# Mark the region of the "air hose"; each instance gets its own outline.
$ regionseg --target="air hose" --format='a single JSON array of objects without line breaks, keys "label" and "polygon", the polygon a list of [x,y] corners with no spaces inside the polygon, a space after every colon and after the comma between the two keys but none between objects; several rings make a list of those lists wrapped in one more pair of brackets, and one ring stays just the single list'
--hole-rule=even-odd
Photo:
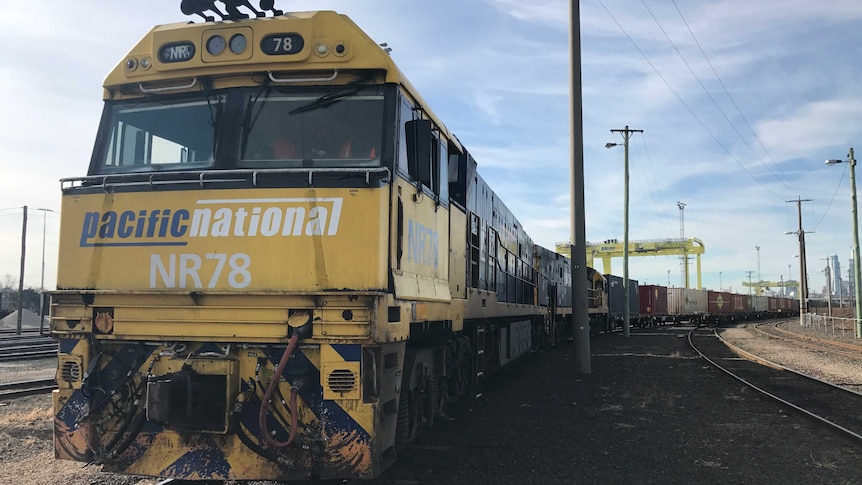
[{"label": "air hose", "polygon": [[291,445],[295,437],[298,424],[298,418],[297,399],[298,391],[295,387],[291,389],[290,402],[291,427],[287,441],[281,442],[274,439],[267,428],[266,419],[271,399],[278,385],[284,370],[294,350],[299,339],[299,333],[294,333],[289,340],[288,345],[277,366],[275,373],[268,385],[266,391],[262,400],[258,417],[261,439],[270,446],[277,448],[283,448]]}]

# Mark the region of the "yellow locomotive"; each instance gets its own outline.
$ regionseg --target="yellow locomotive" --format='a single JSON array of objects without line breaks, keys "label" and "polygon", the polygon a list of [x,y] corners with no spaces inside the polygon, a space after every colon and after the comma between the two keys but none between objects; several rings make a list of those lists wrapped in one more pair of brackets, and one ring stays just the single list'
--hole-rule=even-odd
[{"label": "yellow locomotive", "polygon": [[533,349],[566,338],[572,298],[569,259],[533,244],[521,225],[476,171],[476,162],[429,108],[384,50],[345,16],[332,12],[282,13],[265,1],[250,19],[235,7],[219,20],[158,26],[148,33],[111,72],[104,83],[105,106],[87,176],[63,179],[58,288],[52,295],[50,327],[61,343],[54,404],[56,458],[100,464],[105,471],[195,480],[374,478],[396,459],[397,444],[411,441],[421,427],[433,424],[448,402],[481,394],[483,378]]}]

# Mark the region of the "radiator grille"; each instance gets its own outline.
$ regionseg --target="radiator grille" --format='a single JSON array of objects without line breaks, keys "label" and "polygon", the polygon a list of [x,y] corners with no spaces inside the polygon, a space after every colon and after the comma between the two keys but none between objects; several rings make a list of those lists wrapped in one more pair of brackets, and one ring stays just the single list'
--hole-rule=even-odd
[{"label": "radiator grille", "polygon": [[328,385],[331,391],[338,393],[347,393],[353,391],[356,387],[357,378],[353,371],[345,369],[335,369],[329,374],[328,381]]},{"label": "radiator grille", "polygon": [[61,379],[66,382],[73,383],[80,382],[82,376],[81,373],[81,366],[77,362],[71,361],[67,361],[62,364],[61,369]]}]

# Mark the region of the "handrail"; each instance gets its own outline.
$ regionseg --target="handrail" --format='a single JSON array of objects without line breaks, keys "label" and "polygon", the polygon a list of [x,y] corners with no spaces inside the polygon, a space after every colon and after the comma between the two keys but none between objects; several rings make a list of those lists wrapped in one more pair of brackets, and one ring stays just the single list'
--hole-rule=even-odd
[{"label": "handrail", "polygon": [[193,78],[190,84],[186,85],[174,86],[169,86],[158,88],[145,88],[143,83],[138,83],[139,88],[141,92],[149,94],[157,93],[162,92],[183,90],[190,89],[196,85],[198,81],[198,78]]},{"label": "handrail", "polygon": [[[370,184],[370,174],[390,174],[388,167],[340,167],[338,168],[298,168],[276,169],[254,169],[162,172],[153,173],[149,172],[140,172],[120,174],[111,174],[61,178],[61,190],[74,188],[76,183],[81,184],[88,183],[92,187],[149,185],[147,186],[185,184],[198,184],[203,187],[205,183],[225,183],[246,181],[250,178],[254,185],[258,184],[260,176],[271,175],[308,173],[308,179],[310,184],[313,174],[344,173],[364,173],[366,182]],[[164,176],[166,180],[154,180],[155,176]],[[177,179],[181,177],[190,177],[186,179]]]},{"label": "handrail", "polygon": [[333,73],[330,77],[326,78],[277,78],[272,71],[268,71],[268,75],[271,81],[279,83],[288,83],[311,82],[322,82],[331,81],[335,79],[338,75],[338,70],[334,68]]}]

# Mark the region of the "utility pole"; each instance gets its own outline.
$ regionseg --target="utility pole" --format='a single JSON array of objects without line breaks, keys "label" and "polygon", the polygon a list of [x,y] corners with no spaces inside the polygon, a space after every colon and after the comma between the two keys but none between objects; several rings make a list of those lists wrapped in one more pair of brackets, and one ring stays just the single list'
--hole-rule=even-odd
[{"label": "utility pole", "polygon": [[825,259],[827,263],[825,270],[827,293],[827,300],[828,316],[832,318],[832,296],[831,279],[830,262],[828,257]]},{"label": "utility pole", "polygon": [[41,282],[39,298],[40,308],[40,335],[43,334],[45,319],[45,304],[44,300],[45,282],[45,257],[46,235],[46,226],[47,212],[54,212],[53,210],[45,208],[38,208],[37,211],[43,211],[43,227],[42,250],[41,273]]},{"label": "utility pole", "polygon": [[761,270],[760,261],[760,246],[754,246],[756,247],[757,255],[757,266],[758,282],[762,282]]},{"label": "utility pole", "polygon": [[570,123],[570,154],[571,160],[570,195],[571,205],[570,224],[572,246],[570,246],[572,292],[572,333],[576,348],[575,354],[578,373],[591,374],[590,329],[587,301],[587,289],[584,180],[582,86],[582,72],[580,26],[580,9],[579,0],[570,0],[570,20],[569,35],[571,60],[570,65],[570,98],[571,102]]},{"label": "utility pole", "polygon": [[751,276],[754,271],[746,271],[747,275],[748,275],[749,287],[749,296],[751,296]]},{"label": "utility pole", "polygon": [[677,205],[680,211],[680,237],[683,248],[682,265],[682,287],[686,289],[689,287],[689,279],[687,259],[687,251],[684,233],[684,210],[687,204],[677,200]]},{"label": "utility pole", "polygon": [[719,274],[720,284],[719,291],[721,291],[723,290],[722,277],[722,271],[720,271]]},{"label": "utility pole", "polygon": [[[802,225],[802,218],[801,203],[807,201],[811,201],[811,199],[803,199],[799,198],[794,201],[785,201],[789,203],[796,202],[798,209],[798,229],[795,233],[798,235],[799,245],[800,271],[799,295],[800,303],[800,323],[804,324],[805,314],[808,313],[808,304],[807,267],[805,249],[805,232]],[[795,234],[792,231],[785,234]]]},{"label": "utility pole", "polygon": [[16,334],[20,335],[22,333],[23,315],[23,292],[24,282],[25,262],[26,240],[28,208],[25,204],[23,208],[22,240],[19,282],[18,299],[17,329]]},{"label": "utility pole", "polygon": [[[623,328],[625,337],[629,337],[630,333],[630,285],[628,273],[629,245],[629,141],[633,133],[643,133],[643,130],[631,129],[626,125],[624,129],[610,129],[612,133],[618,132],[622,134],[624,139],[624,255],[623,259],[624,271],[623,279],[624,289],[624,317]],[[618,145],[611,143],[607,143],[606,148]]]}]

